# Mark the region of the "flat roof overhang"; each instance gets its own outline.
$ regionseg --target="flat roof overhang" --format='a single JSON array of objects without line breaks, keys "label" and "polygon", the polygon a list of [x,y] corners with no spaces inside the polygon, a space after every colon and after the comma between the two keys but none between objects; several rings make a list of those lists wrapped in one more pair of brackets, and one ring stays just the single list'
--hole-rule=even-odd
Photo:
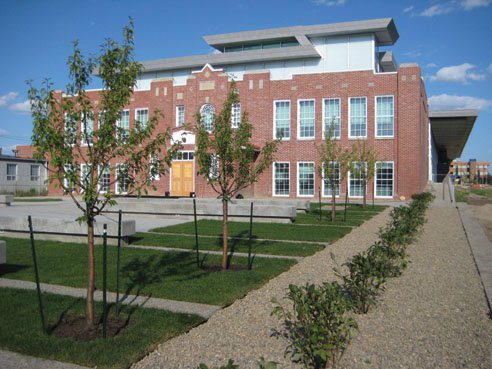
[{"label": "flat roof overhang", "polygon": [[462,152],[470,134],[478,115],[478,111],[470,109],[462,110],[437,110],[429,111],[429,118],[431,126],[431,130],[434,140],[436,148],[439,153],[439,161],[451,161],[461,156]]}]

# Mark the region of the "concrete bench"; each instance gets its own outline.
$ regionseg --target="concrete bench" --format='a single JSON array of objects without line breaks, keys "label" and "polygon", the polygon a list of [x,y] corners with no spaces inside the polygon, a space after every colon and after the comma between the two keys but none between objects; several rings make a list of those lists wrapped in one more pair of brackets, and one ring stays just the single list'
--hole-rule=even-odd
[{"label": "concrete bench", "polygon": [[0,264],[5,264],[6,262],[6,242],[2,240],[0,240]]},{"label": "concrete bench", "polygon": [[14,201],[14,196],[12,195],[0,195],[0,207],[2,207],[11,206],[11,205]]}]

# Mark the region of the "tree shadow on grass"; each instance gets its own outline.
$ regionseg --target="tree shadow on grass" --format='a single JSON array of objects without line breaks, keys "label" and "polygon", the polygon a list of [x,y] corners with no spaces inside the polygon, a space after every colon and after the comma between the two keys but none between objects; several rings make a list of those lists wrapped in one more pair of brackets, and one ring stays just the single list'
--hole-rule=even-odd
[{"label": "tree shadow on grass", "polygon": [[15,264],[0,264],[0,277],[10,274],[15,273],[21,270],[28,268],[30,266],[25,265]]}]

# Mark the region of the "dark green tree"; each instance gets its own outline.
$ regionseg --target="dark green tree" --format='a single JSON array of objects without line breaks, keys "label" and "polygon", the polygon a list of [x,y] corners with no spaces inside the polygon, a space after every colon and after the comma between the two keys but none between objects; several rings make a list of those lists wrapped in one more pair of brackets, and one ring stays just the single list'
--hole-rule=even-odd
[{"label": "dark green tree", "polygon": [[233,81],[230,86],[228,95],[221,112],[214,117],[212,130],[208,131],[201,114],[197,114],[197,136],[196,157],[199,169],[198,174],[203,176],[222,201],[223,209],[223,250],[222,269],[228,269],[228,203],[240,191],[257,181],[259,177],[272,163],[279,141],[266,141],[262,148],[257,148],[251,141],[253,129],[246,112],[242,114],[239,126],[235,128],[232,124],[233,106],[240,103],[239,96]]},{"label": "dark green tree", "polygon": [[[48,79],[39,90],[28,81],[33,123],[32,141],[35,148],[35,157],[49,159],[50,181],[63,189],[64,193],[70,196],[82,214],[76,220],[87,225],[88,263],[88,276],[86,310],[87,324],[94,324],[94,293],[95,283],[94,234],[95,219],[107,205],[116,205],[114,188],[116,184],[121,192],[140,194],[147,189],[158,174],[164,174],[168,169],[173,156],[179,145],[174,144],[167,150],[166,145],[170,138],[170,132],[153,133],[161,113],[154,111],[150,119],[140,122],[132,129],[120,125],[122,109],[129,104],[138,75],[142,70],[142,66],[134,60],[134,37],[132,19],[123,30],[123,40],[121,44],[109,38],[101,47],[100,55],[93,58],[85,58],[75,41],[73,54],[68,58],[69,82],[66,91],[54,91]],[[90,98],[86,91],[94,71],[99,75],[102,85],[98,103]],[[122,164],[115,169],[115,175],[111,176],[109,163],[116,158]],[[95,117],[99,124],[95,128]],[[76,196],[76,189],[82,195]]]}]

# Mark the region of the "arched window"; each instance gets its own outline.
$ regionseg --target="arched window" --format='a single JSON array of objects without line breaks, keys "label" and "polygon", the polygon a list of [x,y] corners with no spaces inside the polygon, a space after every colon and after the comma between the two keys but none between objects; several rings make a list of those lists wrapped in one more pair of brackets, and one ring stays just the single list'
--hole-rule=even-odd
[{"label": "arched window", "polygon": [[201,122],[206,130],[208,131],[212,131],[213,130],[214,118],[215,109],[214,108],[211,104],[206,104],[201,107],[200,111],[201,117]]}]

